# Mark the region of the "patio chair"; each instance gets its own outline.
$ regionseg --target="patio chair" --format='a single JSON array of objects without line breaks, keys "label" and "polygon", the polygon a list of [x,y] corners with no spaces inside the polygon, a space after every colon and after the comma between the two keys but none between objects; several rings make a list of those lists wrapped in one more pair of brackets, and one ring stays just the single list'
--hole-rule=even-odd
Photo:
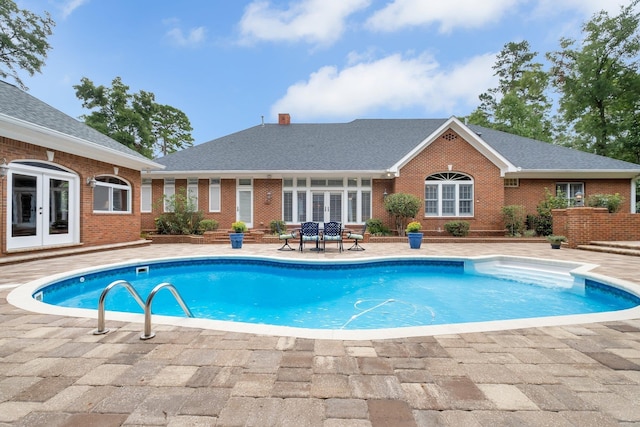
[{"label": "patio chair", "polygon": [[348,239],[353,239],[354,243],[348,250],[360,251],[364,251],[365,249],[358,243],[364,239],[364,235],[367,227],[367,224],[365,223],[360,233],[359,234],[349,231],[346,237]]},{"label": "patio chair", "polygon": [[296,235],[295,231],[290,232],[287,230],[282,230],[279,223],[276,221],[276,232],[278,233],[278,237],[280,241],[284,240],[284,244],[277,250],[281,251],[286,250],[294,251],[295,249],[291,247],[288,241],[290,239],[295,239]]},{"label": "patio chair", "polygon": [[323,234],[322,238],[323,244],[323,250],[326,250],[326,241],[332,242],[336,242],[340,253],[343,249],[342,238],[342,226],[340,222],[331,221],[324,223]]},{"label": "patio chair", "polygon": [[300,233],[300,243],[299,250],[303,251],[305,244],[309,242],[315,242],[315,249],[318,250],[319,240],[320,242],[319,227],[319,223],[315,222],[306,222],[301,224]]}]

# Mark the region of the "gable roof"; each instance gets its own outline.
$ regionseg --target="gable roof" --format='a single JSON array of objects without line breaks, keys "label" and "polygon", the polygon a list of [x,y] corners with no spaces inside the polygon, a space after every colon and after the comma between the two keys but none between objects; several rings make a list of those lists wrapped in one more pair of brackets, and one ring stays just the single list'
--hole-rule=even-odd
[{"label": "gable roof", "polygon": [[162,168],[162,166],[120,143],[54,108],[16,87],[0,80],[0,135],[55,150],[59,150],[84,157],[93,158],[120,166],[128,167],[139,170],[155,168]]},{"label": "gable roof", "polygon": [[347,123],[317,124],[268,124],[260,125],[173,153],[156,160],[167,167],[163,172],[151,171],[153,175],[172,176],[240,176],[311,174],[361,175],[381,176],[400,173],[401,166],[449,128],[454,129],[500,168],[503,174],[513,177],[533,177],[562,173],[619,177],[633,177],[640,174],[640,165],[617,160],[473,125],[465,125],[453,116],[449,119],[360,119]]}]

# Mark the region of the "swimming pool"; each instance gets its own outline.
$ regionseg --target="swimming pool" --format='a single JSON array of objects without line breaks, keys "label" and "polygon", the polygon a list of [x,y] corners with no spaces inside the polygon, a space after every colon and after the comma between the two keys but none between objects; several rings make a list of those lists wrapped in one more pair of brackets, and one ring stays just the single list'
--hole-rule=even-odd
[{"label": "swimming pool", "polygon": [[[128,280],[144,299],[154,285],[167,281],[176,285],[190,309],[199,319],[173,317],[171,322],[196,326],[206,325],[219,329],[298,336],[344,338],[388,337],[430,334],[427,329],[443,330],[459,329],[454,325],[473,325],[470,329],[504,327],[505,322],[519,325],[550,318],[576,322],[587,313],[592,316],[637,310],[640,302],[637,291],[631,284],[612,284],[585,274],[590,267],[580,264],[507,257],[467,258],[463,259],[424,257],[372,259],[340,262],[285,261],[266,258],[226,256],[163,260],[111,266],[95,271],[83,271],[56,278],[46,283],[34,284],[30,292],[45,302],[65,305],[64,311],[96,315],[97,300],[102,289],[114,279]],[[173,316],[182,316],[181,309],[168,292],[159,292],[153,303],[153,323],[163,323]],[[124,289],[115,290],[106,301],[106,310],[142,311]],[[125,315],[108,311],[107,319],[140,319],[140,315]],[[197,284],[198,278],[205,277],[204,284]],[[508,310],[498,303],[509,302]]]}]

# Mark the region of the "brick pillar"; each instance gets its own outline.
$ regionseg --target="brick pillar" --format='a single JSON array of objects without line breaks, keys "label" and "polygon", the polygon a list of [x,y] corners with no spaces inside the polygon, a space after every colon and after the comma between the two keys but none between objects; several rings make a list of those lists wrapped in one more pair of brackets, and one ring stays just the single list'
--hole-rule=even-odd
[{"label": "brick pillar", "polygon": [[556,210],[552,210],[553,224],[553,234],[566,236],[568,240],[568,247],[575,248],[579,245],[583,245],[595,240],[606,240],[606,230],[602,227],[606,227],[606,216],[608,212],[606,208],[579,207]]}]

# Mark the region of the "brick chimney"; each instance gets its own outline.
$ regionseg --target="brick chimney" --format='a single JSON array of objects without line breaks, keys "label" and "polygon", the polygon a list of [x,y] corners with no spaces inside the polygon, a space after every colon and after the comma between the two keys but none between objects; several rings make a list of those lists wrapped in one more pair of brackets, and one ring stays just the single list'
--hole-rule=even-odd
[{"label": "brick chimney", "polygon": [[279,125],[290,125],[290,114],[286,113],[279,113]]}]

